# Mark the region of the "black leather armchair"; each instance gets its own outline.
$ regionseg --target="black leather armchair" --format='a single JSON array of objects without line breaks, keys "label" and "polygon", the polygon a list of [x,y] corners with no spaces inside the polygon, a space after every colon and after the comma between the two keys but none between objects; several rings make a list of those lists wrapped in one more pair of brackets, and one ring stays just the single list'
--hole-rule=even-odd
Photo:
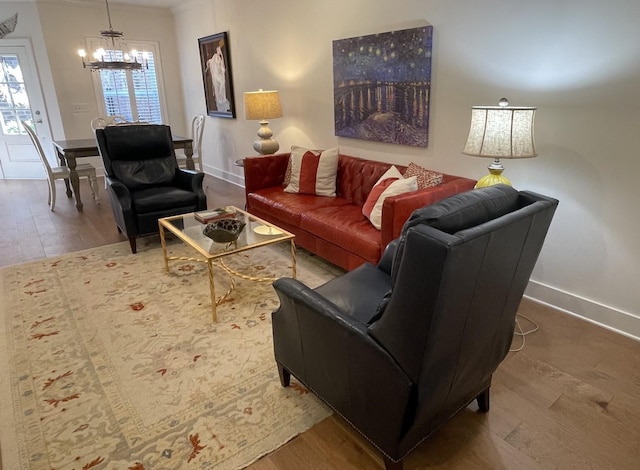
[{"label": "black leather armchair", "polygon": [[387,469],[401,469],[403,459],[411,450],[472,401],[477,400],[480,411],[487,412],[492,374],[507,354],[512,340],[516,312],[544,241],[558,202],[551,198],[502,185],[466,192],[415,211],[404,226],[400,237],[389,245],[377,267],[367,263],[313,290],[292,278],[282,278],[273,283],[282,305],[272,314],[275,357],[283,386],[288,386],[292,374],[356,428],[383,453]]},{"label": "black leather armchair", "polygon": [[193,171],[179,169],[173,145],[170,127],[163,125],[129,125],[125,126],[110,126],[96,130],[97,144],[105,166],[107,190],[111,201],[114,217],[119,230],[129,239],[132,252],[136,254],[136,237],[159,232],[158,219],[165,217],[206,209],[206,196],[202,188],[204,174]]}]

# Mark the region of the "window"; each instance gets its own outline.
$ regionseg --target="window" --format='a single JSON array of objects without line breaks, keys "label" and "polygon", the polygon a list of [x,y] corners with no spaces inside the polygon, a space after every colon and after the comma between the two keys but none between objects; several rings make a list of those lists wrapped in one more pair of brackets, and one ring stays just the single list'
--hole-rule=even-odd
[{"label": "window", "polygon": [[21,120],[31,121],[31,111],[29,102],[18,57],[16,54],[5,54],[0,56],[0,124],[2,133],[8,135],[27,134],[18,123]]},{"label": "window", "polygon": [[[143,121],[151,123],[160,124],[164,122],[163,104],[161,98],[163,94],[158,80],[157,63],[154,45],[137,45],[146,52],[138,52],[138,60],[146,60],[149,69],[144,68],[140,70],[101,70],[95,74],[97,78],[97,88],[100,93],[99,101],[104,105],[103,114],[107,116],[120,115],[130,121]],[[106,51],[110,59],[122,60],[122,51]]]}]

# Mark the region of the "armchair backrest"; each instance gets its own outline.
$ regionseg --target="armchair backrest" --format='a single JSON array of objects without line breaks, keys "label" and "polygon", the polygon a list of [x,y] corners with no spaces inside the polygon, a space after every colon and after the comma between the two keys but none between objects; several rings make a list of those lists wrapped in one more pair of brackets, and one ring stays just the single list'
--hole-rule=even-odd
[{"label": "armchair backrest", "polygon": [[174,180],[175,173],[178,168],[170,127],[165,125],[159,125],[139,124],[141,125],[111,126],[96,129],[96,137],[99,151],[102,157],[107,175],[115,177],[132,190],[149,186],[168,185]]},{"label": "armchair backrest", "polygon": [[451,406],[463,406],[481,391],[480,384],[487,386],[492,374],[508,352],[512,339],[516,312],[541,249],[558,201],[548,197],[525,191],[519,192],[508,186],[500,185],[460,194],[414,212],[403,228],[392,267],[392,289],[381,308],[382,313],[369,327],[369,332],[395,359],[414,383],[418,384],[416,419],[428,422],[441,410],[449,410]]}]

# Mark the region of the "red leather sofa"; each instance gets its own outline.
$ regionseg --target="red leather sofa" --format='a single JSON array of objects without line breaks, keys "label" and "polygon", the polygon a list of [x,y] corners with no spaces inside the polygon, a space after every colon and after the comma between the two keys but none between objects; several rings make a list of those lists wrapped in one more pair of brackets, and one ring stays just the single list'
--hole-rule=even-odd
[{"label": "red leather sofa", "polygon": [[[448,197],[474,188],[476,180],[445,174],[441,185],[386,198],[383,204],[381,230],[377,230],[362,213],[362,207],[370,191],[380,177],[392,166],[388,163],[380,162],[340,154],[339,159],[336,186],[337,198],[284,192],[284,180],[290,153],[282,153],[268,156],[244,158],[246,207],[249,212],[274,224],[296,235],[296,244],[347,270],[352,270],[366,262],[377,263],[386,245],[399,236],[403,225],[414,210]],[[402,173],[406,167],[395,165]]]}]

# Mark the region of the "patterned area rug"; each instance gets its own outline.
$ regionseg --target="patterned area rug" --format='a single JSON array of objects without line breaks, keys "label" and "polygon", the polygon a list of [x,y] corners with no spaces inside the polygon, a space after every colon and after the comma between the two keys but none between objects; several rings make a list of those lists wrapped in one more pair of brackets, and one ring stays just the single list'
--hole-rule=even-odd
[{"label": "patterned area rug", "polygon": [[[146,244],[133,256],[126,242],[0,270],[0,302],[2,337],[0,351],[1,446],[4,469],[132,469],[240,469],[327,417],[331,412],[295,380],[289,388],[280,387],[272,346],[270,313],[279,303],[270,282],[236,281],[236,289],[218,309],[219,322],[213,325],[205,264],[187,261],[170,262],[170,274],[164,272],[159,242]],[[258,276],[289,276],[292,268],[288,243],[253,250],[226,258],[229,267]],[[341,271],[302,251],[298,250],[298,278],[313,288],[334,277]],[[172,254],[192,256],[181,243],[175,240],[168,245]],[[229,280],[216,274],[217,293],[225,292]]]}]

